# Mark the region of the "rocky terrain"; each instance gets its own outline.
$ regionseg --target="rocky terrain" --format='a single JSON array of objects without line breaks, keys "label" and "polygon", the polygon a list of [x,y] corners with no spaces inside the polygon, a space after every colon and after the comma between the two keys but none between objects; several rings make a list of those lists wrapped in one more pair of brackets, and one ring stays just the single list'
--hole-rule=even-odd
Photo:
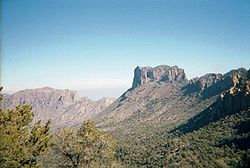
[{"label": "rocky terrain", "polygon": [[229,89],[234,85],[233,76],[236,74],[246,76],[247,70],[243,68],[231,71],[225,74],[217,74],[213,73],[207,74],[201,77],[188,80],[186,77],[184,70],[176,66],[171,67],[169,66],[162,65],[153,68],[151,67],[136,67],[134,71],[134,77],[132,87],[125,92],[122,96],[115,101],[106,109],[94,117],[98,124],[98,126],[113,133],[118,139],[124,140],[124,136],[133,135],[138,139],[138,137],[147,137],[154,132],[159,132],[159,130],[170,130],[185,122],[199,113],[208,109],[211,105],[217,101],[218,97]]},{"label": "rocky terrain", "polygon": [[136,67],[134,71],[134,76],[132,86],[123,94],[118,99],[110,98],[104,98],[98,101],[93,101],[85,97],[81,97],[75,92],[68,90],[60,90],[47,87],[38,89],[31,89],[20,91],[12,95],[4,95],[3,107],[14,107],[20,104],[32,104],[35,117],[35,121],[40,120],[45,121],[51,118],[52,122],[52,127],[54,131],[65,127],[77,127],[83,120],[88,119],[94,120],[98,127],[110,133],[117,141],[118,146],[116,153],[116,158],[129,167],[245,167],[249,167],[250,149],[250,71],[243,68],[236,69],[224,74],[219,74],[211,73],[188,80],[183,69],[176,66],[161,65],[156,67]]},{"label": "rocky terrain", "polygon": [[179,83],[187,83],[188,81],[185,74],[183,69],[179,68],[176,66],[171,67],[167,65],[161,65],[153,68],[151,67],[136,67],[134,71],[134,77],[133,81],[132,88],[145,84],[148,84],[158,82],[158,83],[166,81],[171,82],[175,82],[175,81]]},{"label": "rocky terrain", "polygon": [[231,82],[232,84],[230,88],[226,91],[221,93],[217,98],[217,100],[206,109],[202,111],[197,115],[189,120],[187,120],[189,121],[175,130],[178,130],[184,132],[189,132],[201,128],[205,125],[212,122],[216,121],[226,116],[231,115],[237,113],[241,111],[247,111],[250,106],[250,82],[249,78],[250,72],[243,69],[239,69],[238,71],[233,71],[235,72],[231,74]]},{"label": "rocky terrain", "polygon": [[[203,76],[188,80],[183,69],[176,66],[161,65],[156,67],[135,67],[132,87],[117,99],[113,98],[104,98],[98,101],[93,101],[85,97],[80,97],[75,91],[55,89],[47,87],[36,89],[29,89],[21,91],[11,95],[4,95],[3,107],[14,107],[20,104],[28,104],[32,105],[34,113],[34,121],[41,120],[43,121],[52,120],[52,126],[53,130],[62,128],[66,126],[77,126],[85,119],[90,119],[95,120],[98,126],[115,134],[117,133],[118,138],[138,131],[147,133],[149,129],[157,132],[160,128],[169,129],[176,127],[201,112],[205,111],[213,105],[224,92],[233,86],[236,87],[236,83],[239,82],[239,76],[246,78],[247,70],[243,68],[231,71],[225,74],[220,74],[210,73]],[[231,92],[235,91],[231,88]],[[139,135],[145,136],[143,133]],[[223,98],[226,99],[227,95]]]},{"label": "rocky terrain", "polygon": [[72,126],[80,124],[83,120],[92,118],[101,111],[105,109],[110,104],[116,99],[111,97],[110,98],[106,97],[98,101],[93,101],[85,97],[80,97],[75,91],[55,89],[48,87],[43,87],[45,88],[31,89],[23,90],[10,95],[5,94],[2,104],[3,107],[11,108],[23,104],[29,104],[32,106],[34,113],[34,122],[40,120],[44,122],[51,118],[52,126],[53,130],[62,128],[68,126]]},{"label": "rocky terrain", "polygon": [[187,80],[184,71],[176,66],[173,67],[165,66],[152,67],[137,67],[134,72],[134,80],[131,88],[127,90],[124,94],[103,111],[95,117],[99,127],[111,133],[119,141],[119,148],[116,156],[130,167],[243,167],[249,164],[250,133],[249,129],[250,119],[250,71],[243,68],[236,69],[224,74],[220,74],[210,73],[198,78]]}]

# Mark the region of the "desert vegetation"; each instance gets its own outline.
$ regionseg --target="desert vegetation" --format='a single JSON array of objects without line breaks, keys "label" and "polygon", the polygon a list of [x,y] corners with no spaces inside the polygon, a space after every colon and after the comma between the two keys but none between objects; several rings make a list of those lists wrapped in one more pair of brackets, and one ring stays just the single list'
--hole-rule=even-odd
[{"label": "desert vegetation", "polygon": [[[182,84],[174,83],[154,83],[151,85],[143,85],[128,91],[111,105],[106,111],[99,113],[105,117],[100,117],[99,122],[96,126],[94,121],[87,119],[83,119],[80,125],[66,126],[62,129],[51,129],[51,121],[42,122],[40,121],[32,122],[34,114],[31,106],[25,104],[14,107],[6,108],[1,107],[0,114],[0,163],[2,168],[17,167],[44,167],[59,168],[63,167],[68,168],[95,167],[99,168],[104,167],[177,167],[217,167],[221,168],[228,167],[250,167],[250,113],[249,78],[250,71],[243,70],[243,72],[237,70],[232,76],[232,85],[219,95],[214,96],[205,98],[200,96],[206,89],[207,84],[201,83],[200,87],[196,93],[187,94],[186,85],[181,88]],[[163,97],[162,89],[167,96]],[[137,108],[131,110],[130,105]],[[210,86],[212,87],[219,84],[215,83]],[[224,78],[220,78],[220,85]],[[213,83],[209,77],[208,82]],[[120,118],[116,118],[116,115],[120,115]],[[183,96],[183,89],[186,95]],[[168,88],[172,88],[170,93]],[[1,102],[3,97],[1,93]]]},{"label": "desert vegetation", "polygon": [[[120,165],[115,160],[116,141],[110,136],[96,127],[94,122],[89,120],[84,121],[79,128],[66,128],[60,131],[52,133],[50,129],[50,120],[44,125],[39,121],[31,125],[31,123],[33,116],[32,107],[28,105],[21,105],[11,109],[0,109],[0,164],[2,168],[31,167],[70,167],[74,168],[85,167],[117,167]],[[1,99],[2,101],[2,94]]]}]

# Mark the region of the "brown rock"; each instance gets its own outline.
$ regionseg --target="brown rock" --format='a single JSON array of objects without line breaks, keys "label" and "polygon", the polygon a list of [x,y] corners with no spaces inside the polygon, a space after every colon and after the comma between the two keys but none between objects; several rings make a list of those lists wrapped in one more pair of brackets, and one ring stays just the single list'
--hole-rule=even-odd
[{"label": "brown rock", "polygon": [[134,77],[133,81],[132,88],[134,88],[141,85],[146,84],[158,82],[172,82],[185,83],[188,81],[185,74],[183,69],[179,68],[176,66],[171,67],[166,65],[163,65],[152,68],[153,67],[136,67],[134,71]]},{"label": "brown rock", "polygon": [[53,130],[62,128],[68,126],[73,126],[79,124],[86,119],[91,119],[97,114],[103,110],[113,102],[115,98],[104,98],[98,101],[93,101],[85,97],[80,97],[77,92],[66,89],[65,90],[49,88],[49,87],[34,89],[28,89],[17,92],[11,95],[4,95],[3,103],[0,105],[4,108],[12,108],[18,105],[25,104],[29,104],[33,107],[34,117],[33,123],[39,120],[45,122],[50,118],[52,122],[52,128]]}]

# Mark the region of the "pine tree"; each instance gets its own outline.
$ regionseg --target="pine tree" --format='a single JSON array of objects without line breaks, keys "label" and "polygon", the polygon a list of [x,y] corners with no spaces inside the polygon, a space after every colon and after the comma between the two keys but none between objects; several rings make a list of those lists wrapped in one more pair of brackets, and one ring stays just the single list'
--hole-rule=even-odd
[{"label": "pine tree", "polygon": [[96,128],[95,123],[89,120],[83,122],[79,129],[73,128],[67,128],[57,133],[54,139],[53,147],[54,151],[53,156],[53,160],[58,162],[54,164],[60,167],[71,167],[75,168],[84,167],[110,167],[114,164],[115,146],[115,142],[112,137],[108,135],[104,132]]},{"label": "pine tree", "polygon": [[[39,157],[47,152],[50,141],[50,137],[49,133],[50,125],[50,120],[44,125],[46,126],[41,126],[40,121],[36,123],[31,128],[31,123],[33,116],[32,107],[28,105],[21,105],[23,106],[18,106],[13,109],[0,109],[0,164],[2,168],[6,167],[10,168],[11,167],[39,167]],[[2,94],[0,94],[0,98],[2,101]],[[3,89],[1,87],[0,91]]]}]

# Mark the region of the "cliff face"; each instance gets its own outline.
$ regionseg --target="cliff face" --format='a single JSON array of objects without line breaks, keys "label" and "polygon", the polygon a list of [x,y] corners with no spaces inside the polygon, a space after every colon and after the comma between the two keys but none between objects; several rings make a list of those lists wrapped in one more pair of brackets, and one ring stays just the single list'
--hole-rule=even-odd
[{"label": "cliff face", "polygon": [[192,118],[185,124],[177,128],[183,132],[190,132],[198,129],[211,122],[217,121],[218,120],[226,116],[237,113],[241,111],[247,111],[250,107],[250,91],[249,86],[250,80],[250,76],[248,75],[250,71],[243,71],[246,73],[242,73],[242,71],[239,71],[235,70],[231,77],[231,80],[232,84],[227,91],[221,93],[217,100],[207,108],[199,113],[199,114]]},{"label": "cliff face", "polygon": [[188,81],[184,72],[184,70],[175,66],[171,67],[167,65],[163,65],[152,68],[153,67],[136,67],[134,71],[134,78],[132,88],[127,91],[110,106],[97,116],[98,125],[108,130],[123,129],[127,130],[146,126],[149,124],[163,125],[168,124],[170,125],[185,119],[206,108],[213,103],[215,99],[213,98],[207,101],[200,101],[196,96],[183,96],[183,92],[182,88],[187,85]]},{"label": "cliff face", "polygon": [[[136,67],[134,74],[133,87],[126,92],[106,109],[97,116],[98,125],[105,129],[113,131],[118,130],[133,130],[137,128],[145,127],[150,124],[159,125],[172,125],[186,120],[200,114],[205,115],[204,119],[205,121],[199,121],[198,125],[207,121],[211,121],[217,115],[230,113],[244,109],[249,106],[250,101],[248,96],[239,92],[233,96],[226,96],[219,101],[218,98],[223,93],[235,86],[234,81],[238,81],[233,77],[239,75],[245,78],[247,70],[243,68],[231,71],[226,74],[217,74],[213,73],[207,74],[201,77],[192,79],[188,81],[183,69],[177,67],[177,66],[172,67],[165,65],[154,67]],[[237,90],[236,88],[230,90]]]},{"label": "cliff face", "polygon": [[223,80],[223,75],[221,74],[209,73],[211,74],[207,74],[199,78],[195,78],[190,80],[189,83],[189,85],[193,86],[197,86],[197,91],[201,91],[205,90],[205,89],[210,87],[220,81]]},{"label": "cliff face", "polygon": [[233,86],[235,81],[233,80],[238,80],[234,77],[238,76],[242,76],[240,77],[246,78],[247,74],[247,70],[243,68],[238,68],[240,69],[233,70],[223,75],[221,74],[210,73],[198,78],[196,78],[189,80],[189,82],[184,88],[183,86],[184,95],[187,95],[194,94],[199,97],[203,99],[205,99],[219,94],[224,91],[228,90],[232,86]]},{"label": "cliff face", "polygon": [[195,94],[199,97],[204,99],[207,98],[214,96],[228,89],[232,86],[233,82],[232,83],[232,78],[228,76],[225,77],[224,75],[220,74],[210,73],[198,78],[191,79],[187,85],[183,88],[184,92],[185,95],[194,94]]},{"label": "cliff face", "polygon": [[132,88],[145,84],[158,82],[172,82],[185,83],[188,81],[185,74],[183,69],[179,68],[176,66],[171,67],[166,65],[163,65],[152,68],[153,67],[136,67],[134,71],[134,77],[133,81]]},{"label": "cliff face", "polygon": [[250,71],[244,71],[244,73],[243,74],[241,70],[239,73],[235,72],[232,76],[233,86],[226,92],[221,94],[220,99],[220,100],[218,103],[220,107],[220,111],[221,111],[225,112],[229,114],[240,111],[245,110],[249,107],[250,107],[250,94],[249,85],[250,81],[249,74]]}]

